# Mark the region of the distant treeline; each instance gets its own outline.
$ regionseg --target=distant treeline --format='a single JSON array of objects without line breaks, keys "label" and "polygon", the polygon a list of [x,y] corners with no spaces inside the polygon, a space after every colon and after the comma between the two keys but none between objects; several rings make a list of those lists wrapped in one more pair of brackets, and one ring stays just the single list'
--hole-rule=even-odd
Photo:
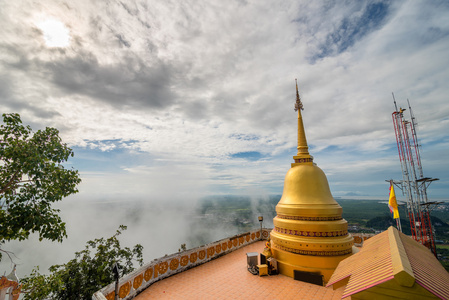
[{"label": "distant treeline", "polygon": [[[226,195],[228,196],[212,196],[204,198],[200,201],[198,208],[198,214],[204,216],[226,223],[230,222],[241,231],[249,230],[255,226],[259,226],[257,216],[264,215],[264,226],[268,226],[276,214],[275,208],[282,195],[273,195],[262,197],[238,196]],[[384,230],[392,225],[397,225],[390,212],[386,200],[368,200],[346,199],[335,199],[343,207],[343,218],[347,220],[350,225],[354,225],[365,228],[371,228],[377,230]],[[449,203],[442,203],[440,209],[432,211],[432,222],[436,231],[437,240],[449,240]],[[404,205],[399,207],[401,222],[404,233],[410,234],[410,226]]]}]

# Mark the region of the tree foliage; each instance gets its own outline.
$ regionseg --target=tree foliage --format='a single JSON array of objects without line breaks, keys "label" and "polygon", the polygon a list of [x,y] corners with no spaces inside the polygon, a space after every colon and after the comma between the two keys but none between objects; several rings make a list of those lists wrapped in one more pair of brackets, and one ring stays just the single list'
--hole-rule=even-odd
[{"label": "tree foliage", "polygon": [[38,269],[33,270],[32,274],[28,277],[22,280],[24,284],[24,299],[65,299],[70,300],[91,299],[93,294],[100,289],[114,281],[112,270],[113,263],[117,262],[120,270],[120,277],[134,270],[134,263],[137,262],[141,266],[143,263],[142,252],[143,248],[139,243],[131,249],[127,247],[121,248],[118,237],[126,227],[121,225],[114,235],[107,239],[101,238],[89,241],[84,250],[75,253],[75,258],[63,265],[54,265],[49,268],[50,274],[46,275],[41,274]]},{"label": "tree foliage", "polygon": [[23,126],[19,114],[3,114],[3,123],[0,128],[0,242],[11,240],[23,240],[28,238],[30,233],[37,232],[40,240],[47,239],[54,241],[61,241],[66,235],[65,224],[58,215],[59,210],[52,208],[51,204],[71,194],[78,192],[76,187],[81,181],[78,171],[66,168],[62,165],[74,152],[60,139],[58,129],[48,127],[44,130],[33,132],[30,126]]},{"label": "tree foliage", "polygon": [[391,226],[396,226],[396,222],[391,216],[387,215],[383,216],[378,216],[373,218],[368,221],[367,221],[366,225],[367,227],[376,229],[381,230],[385,230],[389,228]]}]

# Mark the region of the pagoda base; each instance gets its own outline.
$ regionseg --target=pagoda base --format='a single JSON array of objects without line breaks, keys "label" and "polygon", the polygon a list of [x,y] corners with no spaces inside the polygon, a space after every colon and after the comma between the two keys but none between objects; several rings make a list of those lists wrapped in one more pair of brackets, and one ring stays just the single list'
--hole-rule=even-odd
[{"label": "pagoda base", "polygon": [[352,255],[358,252],[357,248],[353,246],[352,249],[352,253],[338,256],[316,256],[304,255],[293,253],[272,247],[272,252],[273,256],[277,261],[277,265],[279,273],[289,277],[294,278],[294,271],[296,270],[306,272],[318,273],[323,276],[324,285],[328,282],[339,263],[339,262]]}]

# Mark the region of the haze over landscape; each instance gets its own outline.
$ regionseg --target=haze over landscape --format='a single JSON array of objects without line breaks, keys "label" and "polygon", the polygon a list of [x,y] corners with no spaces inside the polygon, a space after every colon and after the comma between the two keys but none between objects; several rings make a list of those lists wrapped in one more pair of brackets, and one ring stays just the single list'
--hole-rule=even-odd
[{"label": "haze over landscape", "polygon": [[[199,198],[210,195],[246,195],[257,197],[282,193],[284,177],[296,152],[295,78],[297,78],[304,108],[303,115],[310,152],[318,166],[326,173],[334,197],[388,199],[388,184],[385,179],[402,179],[391,116],[394,106],[391,92],[395,94],[399,106],[406,107],[408,98],[418,121],[424,176],[441,178],[428,189],[429,199],[448,199],[449,137],[449,18],[449,3],[445,1],[224,1],[31,1],[2,1],[0,15],[0,109],[2,113],[16,112],[35,130],[51,126],[59,129],[61,137],[76,153],[67,166],[79,170],[83,181],[79,187],[80,192],[61,202],[62,216],[67,219],[69,238],[64,249],[72,249],[55,263],[63,263],[90,238],[112,235],[119,224],[128,224],[132,233],[129,244],[172,243],[160,251],[178,247],[190,223],[188,208],[194,207]],[[134,224],[121,205],[142,202],[141,211],[148,211],[148,215]],[[57,253],[60,246],[48,243],[42,253]],[[100,202],[113,202],[118,211],[106,210]],[[170,210],[170,203],[183,203],[184,211]],[[23,249],[40,243],[32,239],[18,248]]]}]

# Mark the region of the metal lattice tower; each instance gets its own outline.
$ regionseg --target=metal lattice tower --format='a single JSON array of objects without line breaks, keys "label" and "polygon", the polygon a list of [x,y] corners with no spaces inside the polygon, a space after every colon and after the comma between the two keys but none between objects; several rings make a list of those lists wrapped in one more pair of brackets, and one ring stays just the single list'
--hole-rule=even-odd
[{"label": "metal lattice tower", "polygon": [[403,113],[406,109],[398,108],[393,93],[393,98],[396,110],[392,114],[393,123],[395,131],[400,163],[404,180],[392,182],[400,188],[407,199],[407,211],[410,223],[411,230],[411,234],[414,239],[430,249],[436,256],[435,237],[430,218],[430,212],[440,202],[429,202],[427,196],[427,189],[431,182],[439,179],[436,178],[424,177],[419,150],[420,146],[418,142],[416,130],[417,123],[412,111],[409,101],[407,100],[409,108],[411,121],[406,120]]}]

